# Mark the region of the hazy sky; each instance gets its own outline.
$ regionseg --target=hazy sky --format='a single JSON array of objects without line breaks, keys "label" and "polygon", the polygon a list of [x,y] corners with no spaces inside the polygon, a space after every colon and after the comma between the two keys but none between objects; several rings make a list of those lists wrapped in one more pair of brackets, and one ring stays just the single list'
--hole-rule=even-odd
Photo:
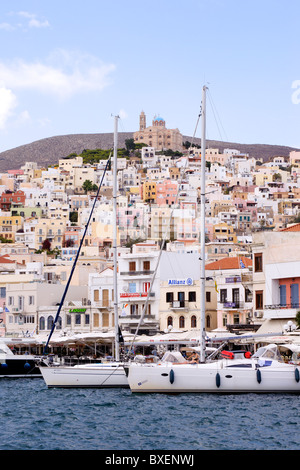
[{"label": "hazy sky", "polygon": [[242,143],[260,143],[286,145],[300,148],[300,36],[299,32],[300,0],[150,0],[13,0],[1,0],[0,7],[0,152],[47,137],[69,134],[113,132],[113,115],[120,114],[119,131],[132,132],[138,129],[140,111],[145,110],[148,126],[156,114],[164,117],[168,128],[178,128],[182,134],[193,136],[201,103],[201,91],[204,83],[208,83],[209,89],[207,104],[207,138]]}]

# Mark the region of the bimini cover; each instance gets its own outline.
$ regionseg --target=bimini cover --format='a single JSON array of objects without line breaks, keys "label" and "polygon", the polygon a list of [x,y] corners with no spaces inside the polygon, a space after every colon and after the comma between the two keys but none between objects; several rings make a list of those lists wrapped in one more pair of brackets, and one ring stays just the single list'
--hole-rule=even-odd
[{"label": "bimini cover", "polygon": [[187,362],[186,360],[180,352],[174,351],[167,351],[162,358],[162,362],[166,362],[179,363]]}]

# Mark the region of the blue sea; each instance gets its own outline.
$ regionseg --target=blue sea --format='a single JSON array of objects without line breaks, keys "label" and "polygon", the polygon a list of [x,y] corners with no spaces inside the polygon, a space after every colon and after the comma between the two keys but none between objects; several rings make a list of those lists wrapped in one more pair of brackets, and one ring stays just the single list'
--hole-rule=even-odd
[{"label": "blue sea", "polygon": [[1,428],[0,450],[140,450],[194,451],[205,450],[300,450],[300,435],[299,431],[300,419],[300,396],[271,394],[263,395],[255,394],[233,395],[185,394],[172,395],[150,394],[142,395],[134,394],[128,389],[48,389],[43,379],[0,379],[1,417],[0,430]]}]

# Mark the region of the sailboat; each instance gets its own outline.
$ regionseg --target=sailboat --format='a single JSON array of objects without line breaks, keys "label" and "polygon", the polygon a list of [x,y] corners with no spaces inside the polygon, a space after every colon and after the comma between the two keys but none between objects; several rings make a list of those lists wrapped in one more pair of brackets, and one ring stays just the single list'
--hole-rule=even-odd
[{"label": "sailboat", "polygon": [[[71,388],[79,387],[82,388],[105,388],[114,387],[129,388],[128,381],[123,366],[123,362],[120,362],[120,331],[118,323],[118,311],[117,256],[117,165],[117,145],[118,123],[119,116],[115,116],[114,137],[114,147],[113,174],[114,178],[113,185],[113,206],[114,220],[113,231],[114,279],[114,306],[115,334],[114,361],[106,363],[99,362],[99,363],[86,364],[71,366],[53,366],[40,368],[41,372],[48,388],[54,387]],[[46,348],[48,345],[60,311],[60,307],[51,331],[47,341]],[[90,220],[101,185],[100,184],[89,219]],[[62,305],[70,280],[69,280],[60,306]],[[77,256],[74,263],[72,273],[76,264]],[[109,161],[108,159],[106,169],[107,169]],[[82,243],[84,237],[83,235],[81,242]],[[79,248],[77,255],[80,253]]]},{"label": "sailboat", "polygon": [[223,352],[223,357],[216,359],[206,357],[205,318],[205,164],[206,136],[206,95],[207,87],[203,85],[202,96],[202,127],[201,150],[201,269],[201,295],[199,347],[199,362],[189,362],[178,352],[176,357],[166,353],[160,362],[147,364],[130,363],[125,369],[131,391],[135,393],[242,393],[300,393],[300,368],[295,364],[284,363],[275,344],[271,344],[263,348],[259,348],[251,358],[246,352]]}]

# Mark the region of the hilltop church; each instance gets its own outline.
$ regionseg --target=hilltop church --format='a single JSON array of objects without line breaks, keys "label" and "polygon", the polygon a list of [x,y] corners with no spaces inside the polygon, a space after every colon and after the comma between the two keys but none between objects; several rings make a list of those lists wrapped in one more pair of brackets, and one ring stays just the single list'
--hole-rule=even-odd
[{"label": "hilltop church", "polygon": [[178,151],[182,152],[183,148],[182,143],[182,136],[178,129],[167,129],[166,124],[164,119],[160,117],[154,117],[152,122],[152,126],[146,128],[146,115],[142,110],[139,121],[140,123],[139,131],[134,133],[134,139],[135,143],[145,143],[147,146],[152,147],[159,151],[162,150],[166,150],[170,149],[174,151]]}]

